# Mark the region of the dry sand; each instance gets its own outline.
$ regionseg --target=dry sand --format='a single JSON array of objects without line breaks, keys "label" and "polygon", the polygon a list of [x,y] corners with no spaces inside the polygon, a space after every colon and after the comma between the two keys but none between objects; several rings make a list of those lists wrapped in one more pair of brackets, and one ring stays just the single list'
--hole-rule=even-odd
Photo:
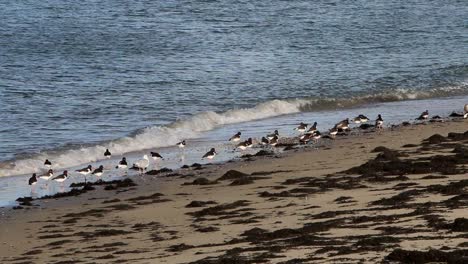
[{"label": "dry sand", "polygon": [[[238,161],[186,169],[154,176],[146,175],[135,180],[137,186],[105,190],[101,187],[78,196],[32,201],[33,206],[23,206],[22,210],[7,210],[0,220],[0,263],[252,263],[375,263],[382,262],[423,263],[433,261],[456,263],[468,263],[468,199],[466,166],[468,162],[468,134],[453,134],[447,138],[449,132],[463,133],[468,130],[468,121],[452,121],[399,127],[382,132],[340,137],[317,149],[297,147],[286,152],[272,156],[253,157]],[[421,141],[438,133],[444,138],[432,137],[429,143]],[[388,148],[372,152],[378,145]]]}]

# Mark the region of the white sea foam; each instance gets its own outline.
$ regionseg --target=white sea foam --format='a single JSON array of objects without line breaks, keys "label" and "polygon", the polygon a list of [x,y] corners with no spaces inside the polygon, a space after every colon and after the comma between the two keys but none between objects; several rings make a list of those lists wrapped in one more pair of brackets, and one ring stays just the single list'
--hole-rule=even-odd
[{"label": "white sea foam", "polygon": [[46,158],[53,161],[55,170],[95,162],[103,158],[103,154],[107,148],[117,155],[143,150],[171,146],[184,139],[197,138],[202,132],[211,130],[224,125],[244,122],[295,113],[302,111],[313,111],[351,107],[371,103],[431,98],[462,94],[466,93],[466,84],[459,86],[439,88],[426,91],[421,91],[400,89],[385,93],[356,96],[354,97],[329,99],[317,98],[282,100],[274,100],[262,103],[252,108],[230,110],[222,113],[208,112],[200,113],[186,119],[176,121],[166,126],[156,126],[143,129],[134,135],[118,139],[99,145],[56,151],[42,152],[35,156],[0,163],[0,176],[7,176],[28,174],[38,171]]},{"label": "white sea foam", "polygon": [[126,153],[147,149],[171,146],[184,139],[196,138],[201,133],[223,125],[249,121],[287,114],[299,112],[299,104],[294,101],[273,100],[260,104],[253,108],[230,110],[224,113],[206,112],[195,115],[187,119],[179,120],[166,126],[160,126],[150,127],[143,129],[136,135],[118,139],[99,145],[72,149],[56,152],[45,152],[41,153],[36,156],[7,162],[0,164],[0,176],[7,176],[27,174],[38,171],[46,158],[53,161],[55,169],[66,168],[82,164],[95,162],[103,158],[103,154],[107,148],[111,150],[113,154],[120,155]]}]

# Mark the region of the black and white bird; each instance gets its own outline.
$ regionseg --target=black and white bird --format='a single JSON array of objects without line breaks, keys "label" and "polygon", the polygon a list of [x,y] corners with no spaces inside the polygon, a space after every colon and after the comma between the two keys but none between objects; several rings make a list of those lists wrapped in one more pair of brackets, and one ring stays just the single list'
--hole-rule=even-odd
[{"label": "black and white bird", "polygon": [[111,158],[111,151],[110,153],[109,149],[106,149],[105,153],[104,154],[105,157],[109,159]]},{"label": "black and white bird", "polygon": [[89,165],[86,167],[75,171],[83,175],[87,175],[92,172],[92,167],[93,166]]},{"label": "black and white bird", "polygon": [[310,133],[308,132],[299,137],[299,143],[304,144],[305,144],[309,143],[312,139],[316,131],[312,133]]},{"label": "black and white bird", "polygon": [[317,130],[313,133],[305,134],[305,136],[304,137],[300,139],[300,142],[305,144],[312,140],[315,142],[313,143],[317,143],[319,138],[321,138],[321,134],[320,131]]},{"label": "black and white bird", "polygon": [[253,143],[252,138],[249,138],[249,139],[245,141],[238,144],[237,147],[238,149],[243,150],[247,149],[248,148],[253,146]]},{"label": "black and white bird", "polygon": [[138,160],[134,163],[134,166],[136,169],[137,167],[140,172],[141,173],[147,169],[149,165],[149,162],[148,155],[145,154],[142,159]]},{"label": "black and white bird", "polygon": [[243,150],[247,149],[247,143],[248,145],[247,141],[245,141],[240,143],[237,145],[237,147],[238,149]]},{"label": "black and white bird", "polygon": [[186,141],[184,140],[182,141],[177,143],[176,146],[178,146],[180,148],[185,148],[186,144]]},{"label": "black and white bird", "polygon": [[68,177],[68,171],[66,170],[64,171],[63,172],[63,173],[53,178],[52,180],[54,180],[58,182],[63,184],[63,183]]},{"label": "black and white bird", "polygon": [[152,159],[155,160],[155,161],[164,159],[159,153],[155,152],[150,152]]},{"label": "black and white bird", "polygon": [[230,138],[229,141],[237,142],[240,141],[241,136],[241,132],[238,132]]},{"label": "black and white bird", "polygon": [[299,137],[299,141],[306,141],[310,139],[313,133],[305,133],[300,136]]},{"label": "black and white bird", "polygon": [[247,144],[247,147],[250,148],[253,146],[253,142],[252,138],[248,138],[247,142],[246,140]]},{"label": "black and white bird", "polygon": [[265,145],[269,144],[269,140],[265,137],[262,137],[260,143],[260,144]]},{"label": "black and white bird", "polygon": [[277,138],[279,137],[279,133],[278,130],[275,130],[273,134],[271,134],[267,135],[267,139],[270,140],[271,140],[275,137]]},{"label": "black and white bird", "polygon": [[320,131],[316,131],[313,135],[312,133],[312,137],[316,144],[318,142],[318,138],[319,139],[321,138],[321,134]]},{"label": "black and white bird", "polygon": [[293,129],[297,131],[299,131],[297,132],[303,133],[305,132],[308,126],[308,124],[302,122],[295,128]]},{"label": "black and white bird", "polygon": [[356,124],[367,123],[369,120],[369,118],[362,114],[359,115],[353,119],[353,122]]},{"label": "black and white bird", "polygon": [[314,122],[312,126],[308,129],[306,133],[313,134],[316,130],[317,132],[317,122]]},{"label": "black and white bird", "polygon": [[52,164],[47,158],[44,163],[44,166],[47,168],[51,168]]},{"label": "black and white bird", "polygon": [[126,159],[124,156],[121,161],[119,161],[118,165],[115,167],[120,169],[124,169],[128,168],[128,164]]},{"label": "black and white bird", "polygon": [[215,148],[211,148],[210,151],[209,151],[204,155],[203,155],[202,159],[206,158],[211,160],[212,159],[216,156],[217,152],[216,152]]},{"label": "black and white bird", "polygon": [[92,175],[94,175],[98,177],[102,176],[104,171],[104,166],[102,165],[100,165],[99,168],[95,169],[92,173]]},{"label": "black and white bird", "polygon": [[348,130],[349,128],[349,118],[348,118],[344,120],[343,120],[336,124],[335,123],[335,128],[339,129],[338,130],[342,129],[340,130]]},{"label": "black and white bird", "polygon": [[306,144],[312,139],[313,133],[307,133],[303,135],[299,138],[299,142],[302,144]]},{"label": "black and white bird", "polygon": [[275,147],[278,143],[278,136],[274,136],[270,141],[269,139],[269,145]]},{"label": "black and white bird", "polygon": [[32,173],[34,174],[29,178],[28,183],[29,185],[33,185],[37,184],[37,180],[36,173]]},{"label": "black and white bird", "polygon": [[86,183],[87,181],[86,176],[92,172],[92,167],[93,166],[89,165],[86,167],[75,171],[77,172],[84,176],[85,182]]},{"label": "black and white bird", "polygon": [[333,128],[329,130],[329,135],[333,137],[337,135],[338,133],[338,128],[334,127]]},{"label": "black and white bird", "polygon": [[49,180],[53,177],[54,173],[53,175],[53,170],[51,169],[50,168],[46,174],[39,177],[40,179],[45,180]]},{"label": "black and white bird", "polygon": [[422,112],[421,115],[417,118],[415,119],[420,120],[425,120],[429,118],[429,113],[427,109],[426,111]]},{"label": "black and white bird", "polygon": [[378,114],[378,116],[375,122],[375,127],[378,129],[383,129],[384,120],[382,119],[381,114]]}]

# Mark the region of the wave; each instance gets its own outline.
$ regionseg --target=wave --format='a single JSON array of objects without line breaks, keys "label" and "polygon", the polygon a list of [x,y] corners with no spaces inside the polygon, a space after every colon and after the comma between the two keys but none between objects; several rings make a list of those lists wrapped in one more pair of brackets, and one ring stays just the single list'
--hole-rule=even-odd
[{"label": "wave", "polygon": [[300,110],[304,112],[326,110],[342,108],[350,108],[368,104],[410,100],[417,100],[448,97],[466,95],[468,94],[468,82],[461,82],[460,84],[456,85],[430,89],[429,90],[407,89],[392,89],[384,92],[364,94],[361,94],[344,98],[311,98],[298,100],[300,105],[298,106]]},{"label": "wave", "polygon": [[273,100],[258,105],[252,108],[242,109],[234,109],[223,113],[209,112],[200,113],[186,119],[176,121],[166,126],[157,126],[144,128],[134,135],[114,140],[97,145],[69,149],[57,151],[45,151],[33,156],[21,158],[0,163],[0,177],[4,176],[21,175],[36,172],[38,168],[43,168],[42,164],[46,158],[53,161],[55,169],[67,168],[83,164],[92,163],[102,159],[104,153],[107,147],[116,155],[121,155],[126,153],[149,149],[172,146],[184,139],[197,138],[201,133],[224,125],[243,122],[299,112],[300,111],[297,104],[293,102],[278,100]]},{"label": "wave", "polygon": [[331,110],[341,108],[349,108],[372,103],[433,98],[462,95],[466,95],[468,90],[468,83],[463,83],[459,85],[425,90],[397,89],[381,93],[359,95],[343,98],[304,98],[298,99],[276,100],[261,103],[252,108],[240,109],[233,109],[222,113],[210,112],[203,112],[186,119],[179,120],[165,126],[155,126],[142,129],[133,135],[96,145],[78,147],[74,146],[69,149],[64,149],[48,151],[44,151],[36,155],[19,157],[16,159],[0,163],[0,176],[8,176],[28,174],[35,172],[42,167],[43,162],[46,158],[52,160],[56,169],[68,168],[82,164],[92,163],[102,159],[104,151],[109,147],[113,154],[120,155],[131,152],[171,146],[184,139],[196,138],[202,133],[224,125],[244,122],[307,111]]}]

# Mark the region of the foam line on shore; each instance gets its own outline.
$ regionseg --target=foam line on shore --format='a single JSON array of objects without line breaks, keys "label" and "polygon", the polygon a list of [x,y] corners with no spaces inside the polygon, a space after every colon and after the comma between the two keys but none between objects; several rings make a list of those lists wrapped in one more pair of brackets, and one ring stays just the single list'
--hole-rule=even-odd
[{"label": "foam line on shore", "polygon": [[67,149],[44,151],[25,157],[18,157],[14,160],[5,161],[0,163],[0,177],[26,174],[37,172],[46,158],[54,161],[54,169],[68,168],[82,164],[95,162],[103,158],[103,154],[106,149],[111,149],[114,155],[120,155],[141,150],[171,146],[184,139],[191,139],[199,137],[202,133],[225,125],[245,122],[301,112],[354,107],[371,103],[421,99],[459,95],[466,93],[467,84],[463,83],[461,85],[440,88],[424,91],[405,89],[399,89],[389,92],[367,95],[361,95],[345,98],[310,98],[266,101],[251,108],[233,109],[221,113],[211,112],[205,112],[197,114],[185,119],[179,120],[164,126],[155,126],[142,129],[133,135],[91,146],[75,147]]}]

